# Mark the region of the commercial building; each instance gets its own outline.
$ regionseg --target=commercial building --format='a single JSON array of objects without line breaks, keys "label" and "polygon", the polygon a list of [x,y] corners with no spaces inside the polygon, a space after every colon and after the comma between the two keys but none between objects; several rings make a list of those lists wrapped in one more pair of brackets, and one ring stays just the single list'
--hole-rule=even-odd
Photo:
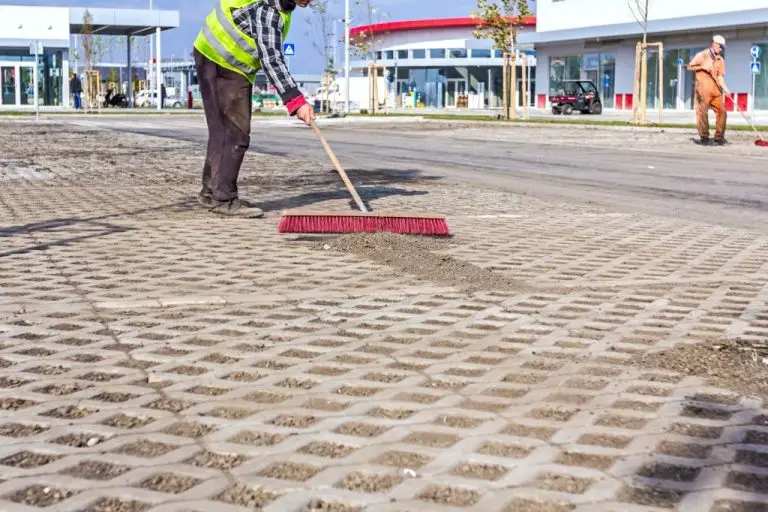
[{"label": "commercial building", "polygon": [[[0,107],[15,108],[34,105],[36,100],[40,106],[70,107],[69,80],[73,50],[72,36],[82,34],[86,9],[74,7],[52,7],[0,6]],[[132,63],[131,53],[132,41],[135,37],[145,36],[178,27],[180,21],[179,12],[158,10],[89,8],[91,19],[90,30],[97,36],[121,36],[125,38],[126,62]],[[30,49],[32,45],[38,43],[44,48],[35,67],[35,58]],[[161,55],[161,37],[157,36],[158,55]],[[38,78],[38,88],[34,89],[35,73]],[[129,63],[128,76],[132,76]]]},{"label": "commercial building", "polygon": [[[352,38],[365,37],[375,40],[374,57],[352,61],[353,70],[365,73],[370,62],[374,59],[380,65],[385,66],[389,85],[389,101],[392,106],[407,108],[456,108],[460,106],[468,108],[500,108],[502,92],[502,56],[500,51],[493,49],[491,41],[477,39],[472,35],[478,22],[471,18],[451,18],[392,22],[354,27],[351,33]],[[518,66],[518,104],[522,104],[522,87],[523,59],[526,59],[532,101],[535,88],[536,64],[532,45],[522,45]],[[536,22],[534,18],[526,19],[522,32],[533,31]]]},{"label": "commercial building", "polygon": [[[663,56],[653,49],[648,56],[648,75],[647,106],[656,109],[662,100],[665,109],[690,110],[694,108],[695,75],[685,69],[694,54],[709,46],[713,35],[720,34],[727,38],[726,62],[727,81],[743,109],[768,110],[768,3],[764,0],[692,0],[650,1],[648,29],[648,42],[663,42]],[[523,35],[523,41],[535,45],[539,65],[536,83],[537,105],[542,108],[548,108],[547,96],[562,87],[563,79],[588,79],[595,82],[603,96],[606,108],[632,109],[635,102],[633,82],[637,41],[642,40],[642,31],[625,0],[537,0],[537,31]],[[754,45],[761,49],[758,66],[752,66],[751,49]],[[753,75],[752,68],[760,67],[761,74]],[[658,70],[659,58],[662,62],[661,78]]]}]

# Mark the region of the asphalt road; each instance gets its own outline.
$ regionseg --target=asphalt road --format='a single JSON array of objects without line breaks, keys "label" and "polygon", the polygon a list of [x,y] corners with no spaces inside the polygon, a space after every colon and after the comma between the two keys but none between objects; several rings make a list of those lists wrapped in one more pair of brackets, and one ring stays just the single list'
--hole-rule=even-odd
[{"label": "asphalt road", "polygon": [[[634,131],[555,126],[510,127],[434,122],[424,123],[404,120],[384,123],[357,121],[328,125],[323,129],[343,165],[354,171],[407,171],[447,181],[463,181],[543,198],[574,202],[589,202],[615,211],[644,213],[768,232],[768,149],[757,148],[752,143],[755,137],[750,133],[731,134],[732,145],[724,148],[701,148],[692,142],[694,134],[684,131]],[[311,158],[327,165],[327,158],[311,130],[279,118],[254,121],[251,150],[300,159]],[[67,117],[61,120],[112,129],[205,143],[208,133],[200,117],[106,117],[86,119]],[[364,173],[355,178],[364,186]]]}]

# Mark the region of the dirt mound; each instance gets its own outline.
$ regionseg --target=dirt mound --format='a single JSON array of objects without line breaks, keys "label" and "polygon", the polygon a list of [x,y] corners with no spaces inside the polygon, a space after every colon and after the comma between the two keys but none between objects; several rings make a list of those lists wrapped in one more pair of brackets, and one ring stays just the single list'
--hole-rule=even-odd
[{"label": "dirt mound", "polygon": [[452,256],[438,253],[449,248],[453,244],[449,240],[384,233],[375,234],[359,234],[343,236],[319,245],[319,249],[350,253],[390,267],[400,272],[410,274],[421,280],[457,287],[464,291],[472,292],[481,290],[520,291],[528,289],[525,283],[511,279],[488,270],[457,259]]},{"label": "dirt mound", "polygon": [[651,353],[637,358],[635,362],[643,368],[667,370],[687,375],[707,378],[713,386],[734,390],[743,395],[754,395],[764,398],[768,397],[768,364],[763,364],[763,359],[768,357],[767,344],[750,342],[742,340],[713,340],[690,345],[683,345],[667,350]]}]

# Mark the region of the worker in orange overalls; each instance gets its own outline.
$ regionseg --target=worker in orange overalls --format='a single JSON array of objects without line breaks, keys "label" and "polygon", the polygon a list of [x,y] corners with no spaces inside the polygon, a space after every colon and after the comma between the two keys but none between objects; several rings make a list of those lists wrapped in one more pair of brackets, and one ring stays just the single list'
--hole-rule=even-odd
[{"label": "worker in orange overalls", "polygon": [[725,138],[727,115],[724,98],[724,94],[729,94],[725,81],[725,63],[723,55],[726,44],[725,38],[717,34],[713,39],[711,47],[697,54],[689,64],[687,69],[696,73],[696,102],[695,109],[697,117],[697,128],[703,145],[710,145],[710,139],[708,114],[710,108],[714,110],[716,115],[716,128],[714,140],[714,145],[725,145],[727,142]]}]

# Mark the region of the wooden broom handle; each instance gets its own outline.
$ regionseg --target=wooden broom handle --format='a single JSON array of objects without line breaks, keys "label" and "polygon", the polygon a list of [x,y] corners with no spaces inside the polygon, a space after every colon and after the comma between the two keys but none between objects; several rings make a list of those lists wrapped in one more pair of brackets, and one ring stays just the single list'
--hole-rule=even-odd
[{"label": "wooden broom handle", "polygon": [[331,148],[322,132],[314,121],[312,121],[311,126],[321,142],[327,155],[332,162],[345,184],[361,212],[369,212],[356,190]]}]

